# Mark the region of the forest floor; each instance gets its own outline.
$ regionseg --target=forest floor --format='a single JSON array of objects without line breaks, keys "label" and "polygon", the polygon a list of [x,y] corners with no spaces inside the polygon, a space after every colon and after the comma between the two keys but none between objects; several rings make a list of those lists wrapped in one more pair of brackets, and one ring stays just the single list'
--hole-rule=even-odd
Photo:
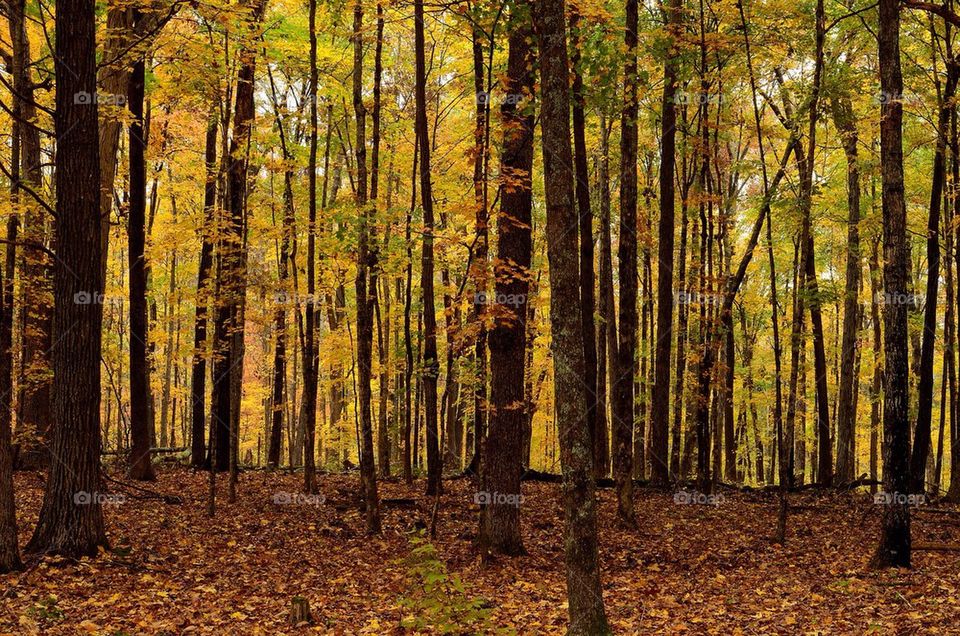
[{"label": "forest floor", "polygon": [[[556,484],[525,482],[522,521],[527,557],[496,559],[483,568],[474,545],[478,512],[472,483],[465,479],[446,481],[437,516],[436,538],[418,548],[411,532],[432,517],[433,499],[422,496],[423,481],[409,487],[398,481],[380,482],[380,497],[415,500],[384,505],[382,537],[366,537],[360,512],[357,474],[321,476],[322,499],[296,499],[302,476],[251,471],[240,475],[237,504],[220,499],[214,520],[206,515],[207,476],[178,469],[162,471],[153,489],[184,498],[181,505],[134,497],[135,490],[104,508],[112,547],[95,560],[35,559],[26,572],[0,578],[0,634],[346,634],[440,633],[443,622],[455,633],[491,633],[495,627],[522,634],[563,634],[566,620],[560,487]],[[960,634],[960,560],[956,551],[916,551],[913,570],[877,572],[868,568],[882,509],[868,494],[793,493],[786,547],[772,545],[770,538],[776,522],[777,500],[773,493],[723,491],[715,505],[680,505],[671,493],[639,489],[636,500],[640,530],[631,532],[616,525],[614,492],[599,490],[602,575],[607,614],[617,634]],[[960,544],[960,508],[949,514],[922,512],[914,516],[914,542]],[[39,512],[44,477],[40,473],[17,474],[17,500],[23,546]],[[298,595],[309,600],[313,625],[289,625],[290,602]]]}]

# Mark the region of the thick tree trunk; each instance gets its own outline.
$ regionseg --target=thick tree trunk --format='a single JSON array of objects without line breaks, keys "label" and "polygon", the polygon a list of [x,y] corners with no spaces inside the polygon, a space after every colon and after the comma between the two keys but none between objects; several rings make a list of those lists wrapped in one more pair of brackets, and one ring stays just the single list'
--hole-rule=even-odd
[{"label": "thick tree trunk", "polygon": [[527,302],[529,287],[532,244],[532,180],[534,116],[532,95],[534,87],[533,56],[530,47],[532,32],[529,14],[513,15],[510,27],[508,66],[504,89],[506,94],[517,98],[504,100],[501,109],[503,135],[501,209],[497,221],[498,250],[494,265],[495,294],[493,303],[488,309],[494,319],[488,336],[491,374],[489,426],[482,456],[480,544],[482,549],[513,555],[525,553],[520,530],[521,474],[523,469],[522,438],[525,413],[524,391]]},{"label": "thick tree trunk", "polygon": [[55,153],[56,212],[57,216],[55,239],[53,336],[58,345],[51,352],[52,367],[57,381],[52,393],[52,462],[37,525],[26,551],[33,554],[60,554],[74,558],[96,555],[107,544],[100,498],[103,486],[100,470],[100,366],[103,305],[99,302],[80,302],[101,297],[105,287],[101,269],[98,113],[96,102],[78,103],[75,96],[83,92],[92,96],[96,91],[95,4],[81,0],[58,0],[56,4],[55,62],[56,90],[54,126],[59,148],[70,151]]},{"label": "thick tree trunk", "polygon": [[[884,347],[885,357],[883,423],[884,434],[883,457],[883,488],[894,500],[884,507],[880,541],[873,563],[878,567],[911,566],[910,509],[898,496],[907,492],[909,477],[910,434],[908,418],[909,400],[909,381],[907,305],[903,303],[884,303]],[[908,269],[909,261],[904,193],[902,143],[902,103],[899,97],[903,90],[899,50],[900,6],[899,0],[880,0],[878,40],[881,93],[891,98],[882,100],[880,108],[882,195],[884,257],[883,274],[884,293],[890,298],[906,298],[909,291]]]},{"label": "thick tree trunk", "polygon": [[[559,433],[563,486],[569,635],[599,635],[611,633],[603,607],[597,536],[597,515],[592,464],[591,442],[585,420],[583,377],[584,365],[579,290],[576,229],[578,225],[572,183],[574,174],[570,141],[570,113],[564,6],[563,0],[541,0],[536,7],[535,16],[539,47],[542,113],[541,120],[547,217],[547,248],[551,282],[550,313],[554,367],[556,418]],[[636,1],[630,0],[634,11],[632,25],[636,26]]]}]

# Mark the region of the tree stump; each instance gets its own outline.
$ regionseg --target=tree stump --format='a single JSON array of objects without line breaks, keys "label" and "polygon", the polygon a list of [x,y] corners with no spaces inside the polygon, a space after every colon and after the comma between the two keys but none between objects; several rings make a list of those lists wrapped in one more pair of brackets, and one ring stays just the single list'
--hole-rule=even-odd
[{"label": "tree stump", "polygon": [[290,622],[293,626],[312,622],[312,618],[309,606],[309,602],[306,598],[299,596],[294,596],[291,601]]}]

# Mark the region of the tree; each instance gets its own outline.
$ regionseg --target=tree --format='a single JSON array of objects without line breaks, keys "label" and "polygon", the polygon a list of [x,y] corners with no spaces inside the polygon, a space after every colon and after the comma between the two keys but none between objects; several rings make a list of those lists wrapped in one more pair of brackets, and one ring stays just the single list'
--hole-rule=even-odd
[{"label": "tree", "polygon": [[592,463],[591,441],[586,424],[583,378],[584,365],[579,290],[577,236],[578,221],[572,184],[574,175],[570,139],[570,114],[564,0],[541,0],[535,7],[535,27],[538,38],[541,85],[541,123],[544,164],[544,186],[547,214],[547,247],[551,284],[550,311],[556,416],[559,430],[565,526],[564,530],[569,622],[568,634],[598,635],[611,633],[603,607],[597,538],[595,488]]},{"label": "tree", "polygon": [[373,318],[373,308],[377,291],[376,252],[370,246],[377,241],[372,234],[371,211],[367,199],[367,179],[365,126],[366,112],[362,96],[362,79],[363,63],[362,32],[363,10],[361,1],[357,0],[354,6],[353,35],[354,39],[353,102],[356,120],[356,146],[357,186],[356,191],[359,221],[358,255],[357,272],[355,284],[357,311],[357,353],[359,372],[359,385],[358,389],[361,444],[360,459],[361,482],[364,495],[365,513],[367,532],[380,533],[380,520],[375,472],[371,397]]},{"label": "tree", "polygon": [[532,99],[534,80],[533,65],[531,16],[519,6],[511,17],[507,74],[504,83],[505,98],[501,106],[503,145],[501,156],[501,208],[497,220],[497,257],[494,262],[495,293],[488,311],[494,318],[487,339],[490,355],[491,382],[489,425],[482,456],[480,548],[513,555],[524,553],[520,527],[521,478],[524,462],[522,455],[523,421],[526,415],[524,393],[527,317],[532,241],[531,233],[533,141],[534,116]]},{"label": "tree", "polygon": [[143,481],[155,480],[152,464],[149,412],[151,399],[150,390],[150,364],[148,360],[147,279],[145,254],[146,170],[145,156],[146,144],[143,116],[145,73],[145,61],[142,57],[135,62],[130,78],[128,98],[132,120],[129,127],[129,180],[130,202],[128,218],[128,253],[130,276],[129,294],[130,334],[131,448],[128,460],[128,468],[131,478]]},{"label": "tree", "polygon": [[[884,327],[883,488],[892,497],[891,504],[884,506],[880,542],[872,563],[878,567],[909,567],[911,563],[910,512],[907,502],[896,495],[907,493],[910,445],[908,416],[909,384],[907,305],[903,302],[886,302],[883,309]],[[906,239],[906,211],[904,195],[902,140],[902,100],[903,83],[900,65],[900,3],[895,0],[879,0],[878,57],[882,94],[889,97],[880,101],[880,155],[882,182],[883,245],[883,281],[885,298],[895,300],[909,297],[909,248]]]},{"label": "tree", "polygon": [[662,129],[660,171],[660,214],[658,230],[657,316],[656,320],[657,332],[654,362],[655,368],[655,381],[653,389],[651,418],[651,448],[652,482],[661,485],[667,484],[669,477],[668,436],[671,359],[670,355],[673,335],[673,288],[675,203],[674,174],[676,166],[676,90],[679,59],[679,38],[682,27],[683,0],[672,0],[667,11],[667,20],[670,37],[670,46],[664,66],[664,85],[661,109],[661,125]]},{"label": "tree", "polygon": [[630,526],[637,524],[634,517],[631,444],[634,420],[634,378],[636,374],[636,346],[638,326],[637,303],[637,142],[638,129],[637,60],[638,0],[626,0],[625,44],[627,51],[624,74],[624,98],[621,117],[620,211],[618,260],[618,271],[620,284],[617,365],[617,375],[611,388],[613,392],[612,410],[614,451],[613,464],[618,504],[618,520]]},{"label": "tree", "polygon": [[216,167],[217,125],[218,121],[216,111],[211,111],[206,132],[204,157],[205,169],[204,194],[203,198],[204,226],[202,232],[196,291],[194,330],[194,348],[191,366],[191,441],[191,465],[195,468],[200,468],[203,464],[206,451],[205,444],[206,417],[205,413],[207,356],[208,352],[207,317],[212,286],[211,273],[213,262],[217,186]]},{"label": "tree", "polygon": [[423,0],[415,0],[415,127],[419,149],[420,196],[424,227],[423,234],[421,266],[421,286],[423,317],[423,377],[422,381],[424,402],[428,480],[426,491],[428,495],[438,495],[441,490],[441,458],[440,454],[437,415],[437,382],[439,371],[434,283],[434,216],[432,186],[430,167],[430,145],[427,115],[426,90],[426,66]]},{"label": "tree", "polygon": [[55,381],[51,397],[52,425],[51,448],[52,462],[38,522],[25,551],[34,554],[61,554],[69,557],[94,556],[108,544],[99,497],[103,482],[100,471],[100,361],[102,329],[104,280],[101,268],[100,217],[100,175],[98,133],[98,108],[95,100],[77,99],[78,94],[96,94],[96,33],[94,4],[83,0],[58,0],[56,4],[55,62],[56,90],[54,125],[58,146],[69,151],[55,153],[56,209],[53,330],[57,346],[50,352]]}]

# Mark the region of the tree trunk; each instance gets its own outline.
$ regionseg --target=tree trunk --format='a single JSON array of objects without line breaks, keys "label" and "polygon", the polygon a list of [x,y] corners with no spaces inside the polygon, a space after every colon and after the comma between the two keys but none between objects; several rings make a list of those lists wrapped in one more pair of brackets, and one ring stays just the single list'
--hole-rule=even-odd
[{"label": "tree trunk", "polygon": [[37,525],[26,551],[32,554],[59,554],[73,558],[98,555],[99,549],[108,545],[99,497],[103,483],[100,472],[100,365],[103,304],[89,301],[104,294],[104,282],[101,268],[98,109],[95,101],[77,103],[75,96],[83,92],[92,96],[96,91],[96,29],[94,4],[80,0],[58,0],[56,4],[55,62],[56,90],[54,125],[58,146],[70,151],[55,153],[55,176],[57,220],[55,238],[53,336],[58,345],[51,350],[52,367],[57,381],[51,396],[52,423],[51,466]]},{"label": "tree trunk", "polygon": [[[246,47],[241,50],[235,97],[233,133],[228,154],[231,159],[226,172],[227,185],[226,208],[219,239],[217,283],[218,291],[215,333],[217,354],[213,367],[213,408],[212,421],[216,443],[215,470],[222,472],[230,468],[236,436],[233,426],[238,422],[240,389],[243,354],[243,301],[246,291],[246,273],[245,242],[249,144],[254,116],[254,80],[256,60],[256,48]],[[265,8],[265,0],[253,0],[249,27],[257,29]]]},{"label": "tree trunk", "polygon": [[415,88],[416,132],[419,143],[419,160],[421,199],[424,229],[422,249],[421,285],[423,315],[423,380],[428,478],[426,491],[428,495],[438,495],[441,490],[441,458],[440,454],[437,415],[437,382],[439,371],[439,363],[437,353],[437,333],[434,288],[434,216],[430,167],[430,146],[427,115],[426,90],[426,67],[423,0],[415,0]]},{"label": "tree trunk", "polygon": [[[937,309],[940,272],[940,216],[946,173],[946,142],[949,132],[949,118],[954,106],[953,99],[960,69],[952,58],[947,63],[947,76],[939,112],[936,133],[937,140],[931,177],[932,181],[927,229],[927,275],[923,321],[923,330],[920,359],[917,418],[910,462],[910,492],[923,493],[926,489],[925,472],[931,444],[931,420],[933,404],[934,369],[937,323]],[[952,37],[947,26],[947,37]]]},{"label": "tree trunk", "polygon": [[[554,367],[556,418],[559,433],[563,486],[569,635],[598,635],[611,633],[603,607],[597,536],[597,516],[592,463],[591,442],[585,420],[583,377],[584,368],[578,273],[577,230],[578,223],[572,184],[574,174],[570,141],[570,115],[564,5],[563,0],[542,0],[536,7],[535,16],[539,47],[539,68],[541,76],[541,121],[547,218],[547,248],[551,282],[550,313]],[[628,20],[628,39],[636,26],[636,0],[629,0],[633,18]]]},{"label": "tree trunk", "polygon": [[[908,418],[909,398],[909,381],[907,305],[903,303],[884,303],[884,346],[885,358],[883,424],[884,434],[883,457],[883,485],[885,492],[896,499],[884,507],[880,541],[873,562],[876,567],[909,567],[911,562],[910,509],[896,496],[907,492],[909,475],[910,435]],[[886,298],[906,298],[909,291],[908,269],[909,261],[904,193],[902,143],[902,103],[899,98],[903,89],[899,51],[900,3],[896,0],[880,0],[878,41],[881,94],[889,97],[881,101],[880,110],[883,239],[884,247],[883,281]]]},{"label": "tree trunk", "polygon": [[145,155],[146,143],[143,118],[145,63],[142,58],[135,62],[129,85],[128,98],[132,119],[129,129],[129,196],[128,233],[130,337],[130,411],[131,447],[128,459],[128,471],[132,479],[148,481],[155,479],[150,453],[151,443],[149,421],[150,383],[150,367],[147,355],[148,326],[147,321],[147,281],[145,257],[145,230],[146,176]]},{"label": "tree trunk", "polygon": [[489,311],[494,320],[488,336],[491,376],[489,425],[482,457],[480,544],[482,549],[513,555],[524,554],[520,525],[523,421],[525,417],[524,397],[526,322],[532,247],[532,180],[534,116],[532,96],[534,87],[533,56],[530,45],[532,34],[529,14],[513,15],[510,27],[508,65],[504,91],[515,99],[504,99],[501,108],[503,143],[500,172],[502,176],[501,209],[497,221],[498,250],[494,265],[495,293]]},{"label": "tree trunk", "polygon": [[676,164],[676,101],[677,67],[679,63],[679,38],[682,32],[683,0],[671,0],[666,15],[670,34],[670,45],[664,65],[664,85],[661,109],[660,180],[660,213],[658,231],[658,252],[656,340],[654,359],[655,373],[651,410],[651,481],[660,486],[668,484],[670,463],[668,452],[670,397],[671,353],[673,333],[673,288],[675,216],[674,175]]},{"label": "tree trunk", "polygon": [[[375,470],[371,400],[373,318],[373,307],[377,288],[376,263],[377,253],[369,246],[377,244],[373,234],[372,211],[367,199],[367,178],[365,125],[366,112],[362,97],[363,46],[362,41],[363,12],[362,3],[358,0],[354,6],[353,37],[354,41],[353,92],[353,103],[356,120],[356,144],[355,148],[357,180],[356,188],[359,228],[357,266],[355,285],[357,309],[356,320],[357,327],[358,391],[361,444],[360,461],[361,483],[364,495],[366,527],[368,533],[379,533],[381,527]],[[315,67],[315,46],[311,57]]]},{"label": "tree trunk", "polygon": [[600,244],[601,248],[599,285],[598,372],[598,403],[593,452],[595,478],[607,477],[610,471],[610,430],[607,405],[614,389],[617,372],[617,338],[616,315],[613,282],[611,220],[611,200],[609,170],[609,142],[610,128],[604,116],[601,120],[601,153],[598,169],[598,177],[600,192]]},{"label": "tree trunk", "polygon": [[860,208],[860,172],[858,154],[858,135],[855,118],[849,95],[844,94],[831,100],[834,123],[841,136],[847,165],[847,192],[848,222],[843,325],[842,329],[840,378],[838,395],[836,479],[842,484],[851,482],[855,477],[856,437],[856,413],[854,407],[854,391],[858,381],[854,373],[858,327],[861,321],[859,302],[861,261],[859,232]]},{"label": "tree trunk", "polygon": [[585,366],[584,382],[586,389],[586,411],[587,425],[594,450],[598,446],[597,415],[597,344],[594,316],[595,308],[595,291],[593,218],[591,208],[585,127],[585,103],[581,54],[581,17],[577,8],[574,4],[571,9],[570,26],[570,60],[572,71],[572,121],[575,179],[575,193],[579,222],[580,294]]},{"label": "tree trunk", "polygon": [[636,345],[638,325],[637,306],[637,139],[638,132],[637,62],[638,0],[626,0],[625,44],[627,51],[624,75],[624,101],[621,120],[620,219],[619,225],[618,270],[620,283],[617,376],[613,386],[614,472],[617,494],[619,521],[631,526],[635,525],[633,497],[631,442],[633,432],[635,399],[634,380],[636,373]]},{"label": "tree trunk", "polygon": [[204,226],[201,233],[201,249],[196,290],[194,334],[194,347],[191,366],[191,399],[192,403],[191,418],[192,441],[191,446],[191,466],[198,469],[203,465],[205,453],[205,433],[206,424],[205,413],[207,357],[208,353],[207,316],[210,297],[210,275],[213,262],[213,253],[216,229],[215,225],[216,215],[215,209],[217,184],[216,171],[217,119],[216,112],[212,110],[206,132],[204,160],[205,164],[205,182],[203,202],[204,218]]}]

